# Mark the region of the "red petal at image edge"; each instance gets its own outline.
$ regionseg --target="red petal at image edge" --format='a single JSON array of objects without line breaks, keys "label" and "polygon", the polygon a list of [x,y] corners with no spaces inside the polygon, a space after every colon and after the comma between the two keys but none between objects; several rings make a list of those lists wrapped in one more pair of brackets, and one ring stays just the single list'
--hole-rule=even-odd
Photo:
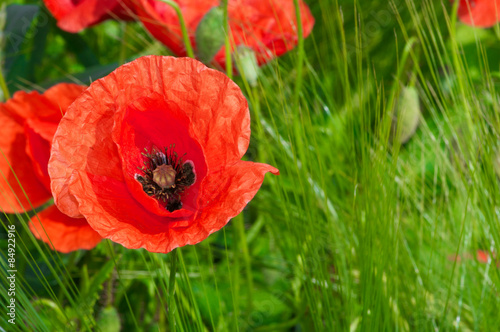
[{"label": "red petal at image edge", "polygon": [[0,122],[2,125],[2,138],[0,141],[0,210],[7,213],[23,213],[39,206],[46,202],[52,195],[38,178],[36,174],[31,160],[26,153],[26,140],[24,128],[9,115],[6,112],[4,108],[0,104]]},{"label": "red petal at image edge", "polygon": [[51,246],[51,248],[63,253],[67,253],[79,249],[93,249],[102,239],[97,232],[92,229],[85,219],[81,218],[72,218],[67,216],[60,212],[56,206],[52,205],[38,214],[31,218],[29,225],[30,229],[37,239],[39,239]]}]

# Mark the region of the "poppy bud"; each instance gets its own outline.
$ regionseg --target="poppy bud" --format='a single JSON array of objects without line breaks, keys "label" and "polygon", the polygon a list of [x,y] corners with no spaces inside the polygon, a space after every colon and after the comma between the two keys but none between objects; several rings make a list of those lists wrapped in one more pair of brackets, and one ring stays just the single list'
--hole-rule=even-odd
[{"label": "poppy bud", "polygon": [[239,73],[248,81],[251,86],[255,86],[259,75],[259,68],[256,56],[254,51],[250,48],[243,46],[239,46],[235,55],[236,55],[236,61],[238,68]]},{"label": "poppy bud", "polygon": [[406,143],[415,133],[419,125],[421,116],[420,106],[418,92],[415,87],[405,87],[402,91],[397,104],[393,119],[392,134],[393,139],[397,139],[402,144]]},{"label": "poppy bud", "polygon": [[225,41],[225,34],[223,24],[223,17],[224,15],[222,7],[214,7],[206,13],[200,22],[196,30],[196,36],[195,34],[198,56],[198,57],[202,62],[207,63],[211,62],[214,57],[223,46]]}]

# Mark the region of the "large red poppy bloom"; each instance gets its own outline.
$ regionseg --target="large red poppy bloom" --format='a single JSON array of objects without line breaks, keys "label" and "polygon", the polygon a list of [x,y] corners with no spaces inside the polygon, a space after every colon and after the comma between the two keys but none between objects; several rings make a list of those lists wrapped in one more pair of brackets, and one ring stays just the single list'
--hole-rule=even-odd
[{"label": "large red poppy bloom", "polygon": [[458,15],[461,21],[466,24],[479,27],[490,27],[494,25],[500,21],[500,0],[460,0]]},{"label": "large red poppy bloom", "polygon": [[[296,46],[298,38],[295,9],[293,1],[289,0],[229,0],[228,7],[228,18],[232,42],[235,48],[239,46],[246,46],[255,51],[259,66],[276,57],[280,56]],[[183,40],[178,17],[174,10],[168,5],[158,0],[136,0],[136,10],[138,17],[154,37],[164,44],[177,56],[186,56],[186,51]],[[192,45],[196,49],[195,32],[200,22],[207,13],[213,8],[220,5],[221,0],[176,0],[182,11],[185,20]],[[314,23],[314,19],[307,5],[300,1],[300,6],[304,37],[308,36],[312,30]],[[223,46],[214,56],[213,61],[225,68],[225,50]]]},{"label": "large red poppy bloom", "polygon": [[250,137],[250,119],[247,103],[239,87],[222,73],[208,68],[198,61],[188,58],[146,56],[122,66],[106,77],[95,82],[69,107],[56,132],[49,164],[51,184],[57,206],[65,213],[73,217],[84,216],[92,227],[102,236],[130,248],[144,248],[150,251],[166,253],[177,247],[200,242],[210,234],[220,229],[233,217],[239,214],[259,189],[267,172],[278,174],[278,170],[272,166],[240,160],[247,149]]},{"label": "large red poppy bloom", "polygon": [[74,33],[78,32],[85,28],[99,23],[108,19],[118,19],[127,20],[132,19],[130,7],[133,0],[43,0],[46,6],[58,22],[58,26],[63,30]]},{"label": "large red poppy bloom", "polygon": [[[58,124],[68,106],[81,94],[85,87],[72,84],[59,84],[48,90],[42,95],[36,92],[27,93],[23,92],[18,92],[14,94],[13,98],[0,105],[0,121],[2,128],[0,143],[0,210],[9,213],[21,213],[38,207],[47,202],[52,196],[50,190],[50,180],[47,169],[50,153],[52,139]],[[48,243],[47,234],[55,249],[62,252],[67,252],[79,249],[91,249],[102,239],[88,224],[83,218],[77,219],[71,218],[61,213],[55,206],[51,206],[32,218],[30,227],[36,237]]]}]

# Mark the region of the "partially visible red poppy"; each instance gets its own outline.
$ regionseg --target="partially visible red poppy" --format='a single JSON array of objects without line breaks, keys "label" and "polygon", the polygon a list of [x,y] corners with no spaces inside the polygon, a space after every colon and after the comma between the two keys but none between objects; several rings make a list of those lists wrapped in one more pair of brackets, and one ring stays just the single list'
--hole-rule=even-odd
[{"label": "partially visible red poppy", "polygon": [[131,10],[132,0],[44,0],[45,5],[58,21],[58,26],[64,31],[75,33],[85,28],[99,23],[108,19],[132,20]]},{"label": "partially visible red poppy", "polygon": [[500,0],[460,0],[458,12],[459,17],[462,22],[468,25],[480,27],[490,27],[494,25],[498,22],[500,22]]},{"label": "partially visible red poppy", "polygon": [[92,227],[103,237],[108,238],[128,248],[144,248],[153,252],[168,252],[177,247],[200,242],[210,234],[222,228],[233,217],[239,214],[259,189],[267,172],[280,173],[272,166],[240,160],[246,151],[250,140],[250,117],[247,102],[238,86],[222,73],[208,68],[195,59],[153,56],[146,56],[138,59],[121,67],[106,77],[94,82],[69,108],[55,133],[49,165],[51,184],[57,206],[65,213],[73,217],[84,216]]},{"label": "partially visible red poppy", "polygon": [[[290,0],[229,0],[228,7],[228,18],[231,34],[233,50],[240,46],[247,46],[255,52],[259,66],[277,57],[294,48],[297,43],[298,36],[294,3]],[[155,0],[136,0],[136,10],[138,17],[154,37],[164,44],[177,56],[186,56],[186,50],[183,40],[178,17],[173,8],[163,2]],[[217,0],[176,0],[182,11],[183,16],[186,23],[191,42],[196,51],[196,42],[195,33],[200,22],[211,9],[220,5],[221,1]],[[306,4],[301,0],[299,0],[303,30],[303,36],[307,37],[311,32],[314,25],[314,19]],[[225,49],[223,45],[213,58],[213,62],[225,68]]]},{"label": "partially visible red poppy", "polygon": [[[42,95],[36,92],[27,93],[23,92],[18,92],[14,94],[13,98],[0,105],[0,121],[2,128],[0,143],[0,210],[9,213],[22,213],[41,206],[51,198],[50,183],[47,167],[49,159],[52,139],[58,124],[68,106],[81,94],[85,87],[72,84],[59,84],[48,90]],[[36,237],[48,243],[48,235],[55,249],[62,252],[67,252],[79,249],[91,249],[102,239],[88,224],[84,219],[74,219],[63,214],[55,207],[50,207],[32,218],[30,228]],[[40,227],[40,221],[44,227]]]},{"label": "partially visible red poppy", "polygon": [[[496,260],[496,255],[495,253],[491,254],[488,252],[480,250],[477,250],[475,259],[480,263],[484,264],[488,263],[490,259],[495,260]],[[461,262],[463,258],[467,260],[473,260],[474,258],[475,257],[471,254],[467,253],[462,256],[458,255],[452,255],[448,256],[449,261],[454,261]],[[497,267],[500,267],[500,263],[498,260],[497,263]]]}]

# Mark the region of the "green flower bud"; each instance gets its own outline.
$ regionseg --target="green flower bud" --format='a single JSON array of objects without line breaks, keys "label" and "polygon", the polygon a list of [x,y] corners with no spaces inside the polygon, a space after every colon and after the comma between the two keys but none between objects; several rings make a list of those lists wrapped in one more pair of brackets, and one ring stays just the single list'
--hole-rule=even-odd
[{"label": "green flower bud", "polygon": [[250,48],[243,46],[239,46],[235,54],[235,61],[237,65],[239,73],[248,81],[251,86],[255,86],[257,82],[257,79],[259,75],[259,68],[256,56],[254,51]]},{"label": "green flower bud", "polygon": [[393,141],[397,140],[402,144],[406,143],[415,133],[419,125],[421,117],[420,103],[417,89],[413,87],[404,87],[401,93],[395,109],[391,132]]},{"label": "green flower bud", "polygon": [[211,62],[213,58],[225,43],[225,33],[223,23],[223,17],[224,15],[222,7],[214,7],[204,16],[197,27],[195,36],[197,49],[197,55],[200,60],[206,64]]}]

